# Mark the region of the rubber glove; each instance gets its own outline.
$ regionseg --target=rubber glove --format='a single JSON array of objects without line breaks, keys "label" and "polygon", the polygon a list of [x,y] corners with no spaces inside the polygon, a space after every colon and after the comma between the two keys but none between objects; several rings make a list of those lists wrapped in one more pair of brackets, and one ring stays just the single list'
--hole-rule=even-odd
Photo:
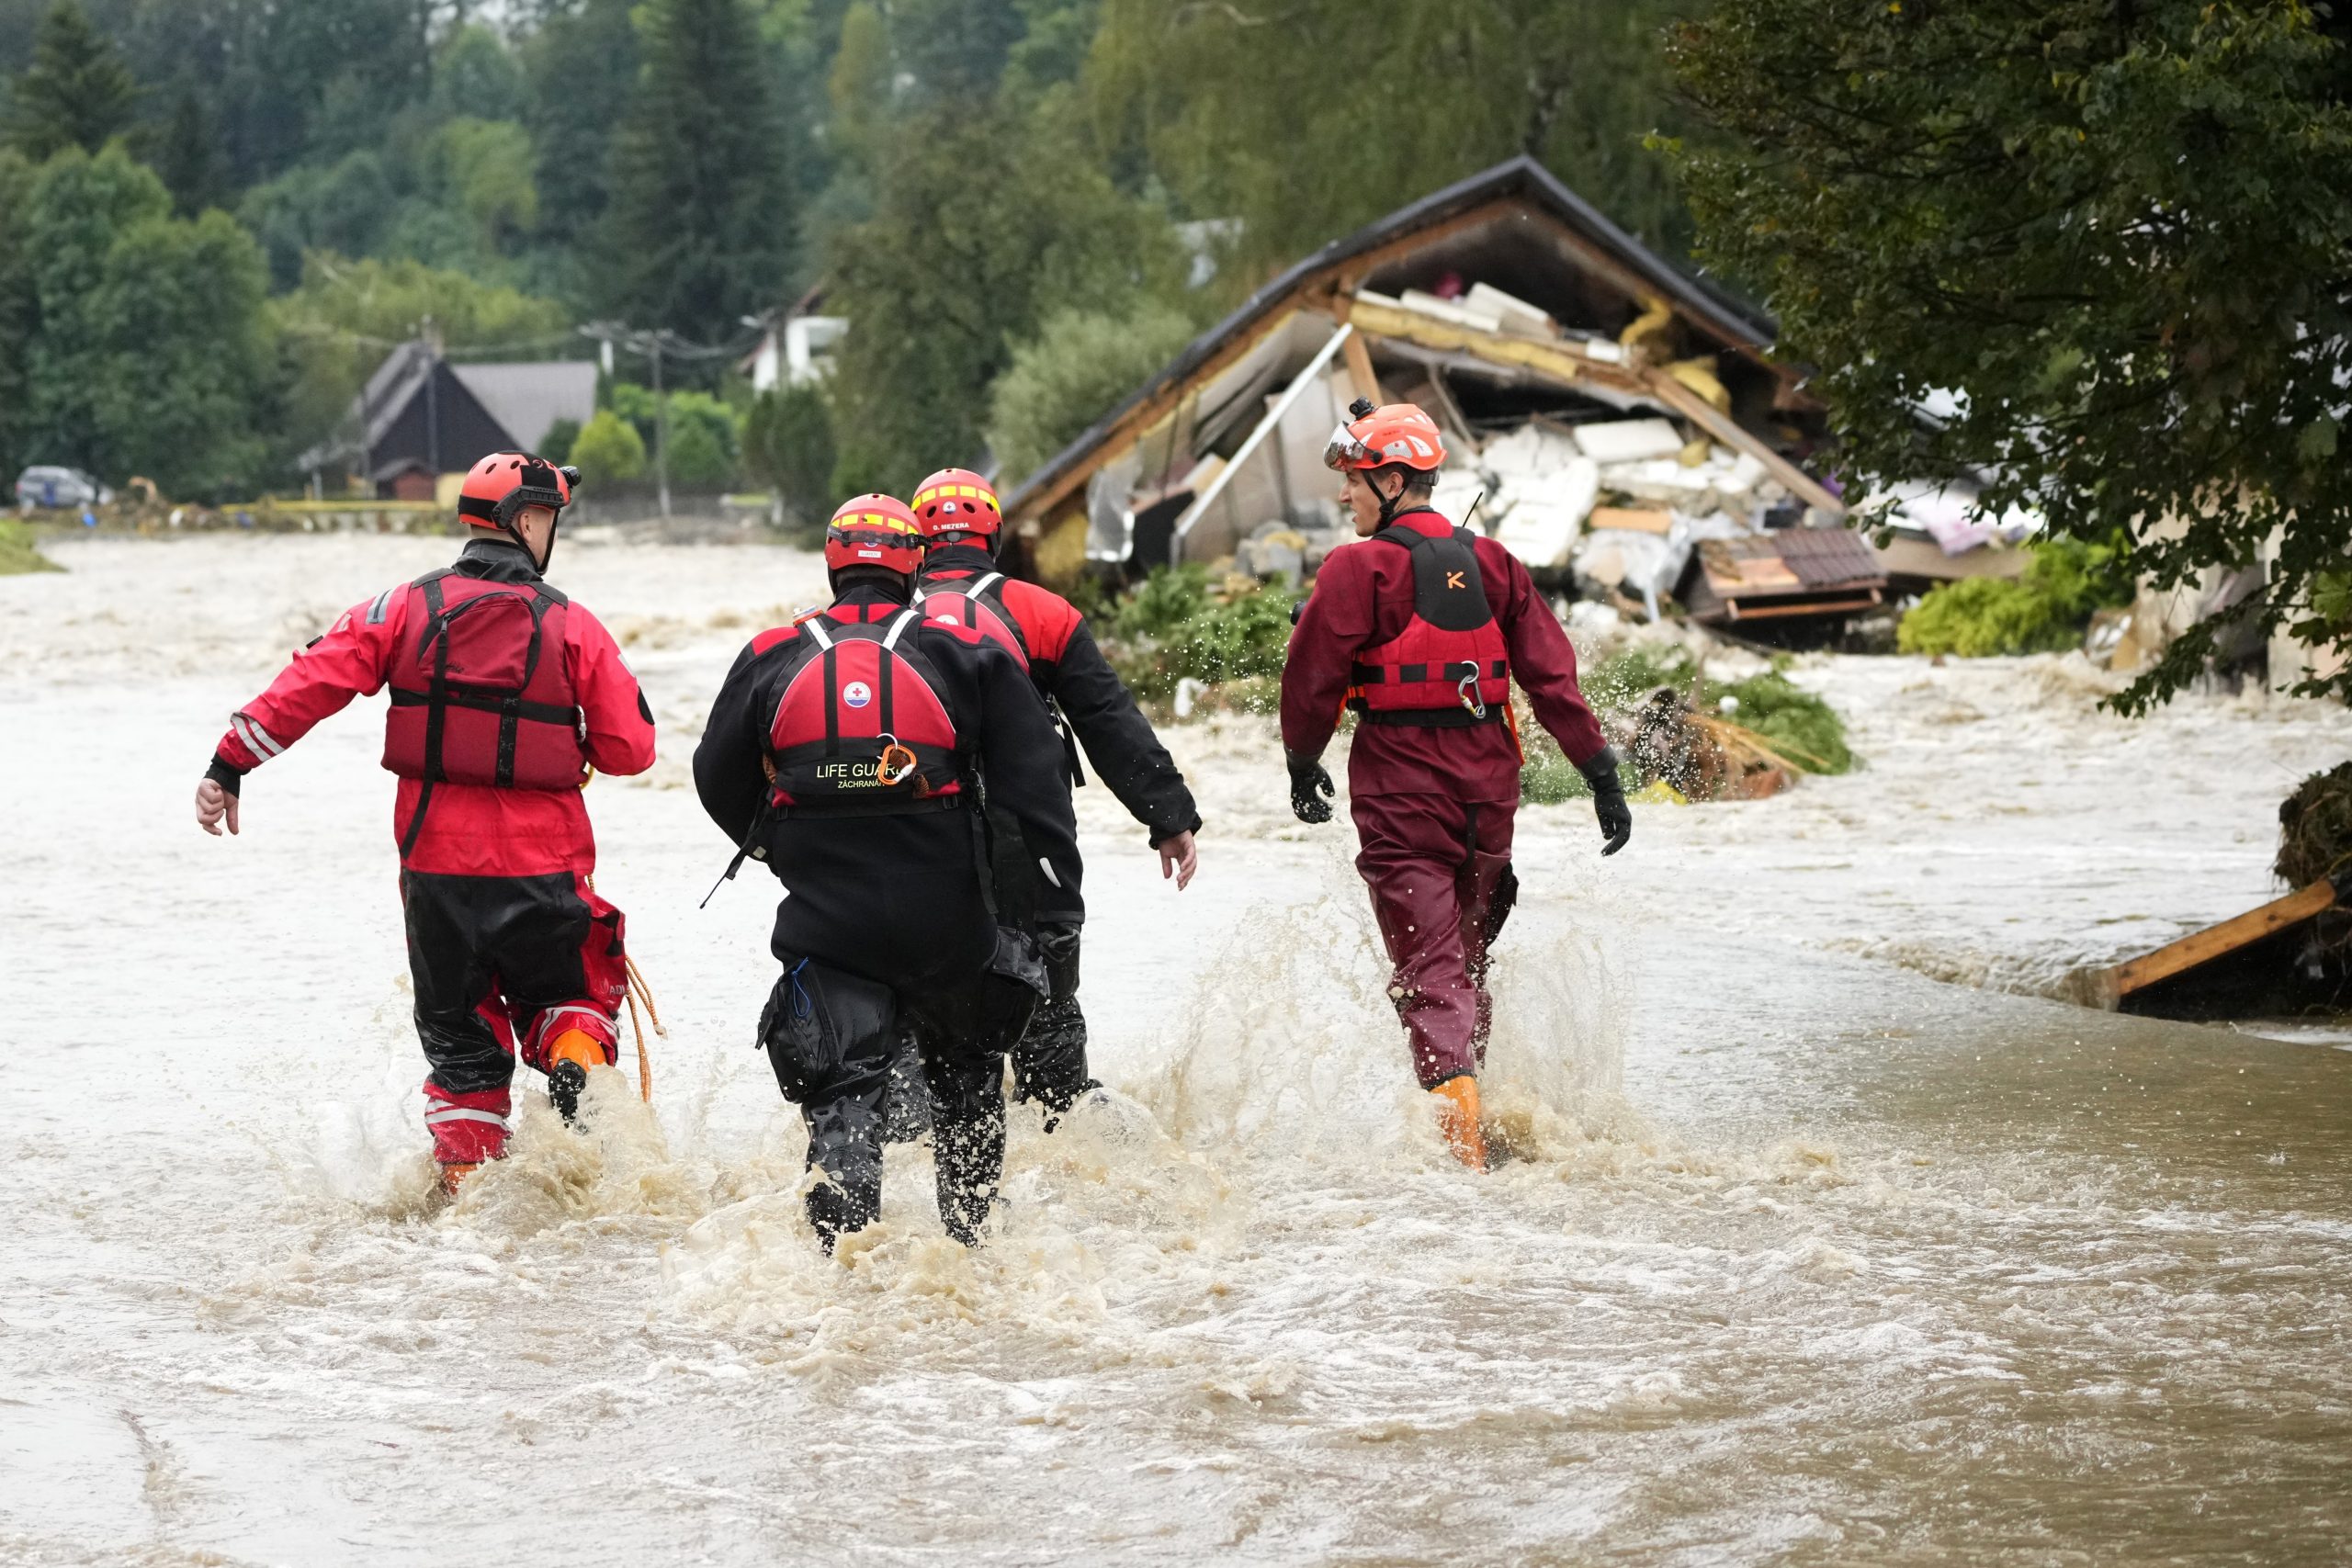
[{"label": "rubber glove", "polygon": [[1292,809],[1299,821],[1310,825],[1328,823],[1333,816],[1331,799],[1335,795],[1335,786],[1327,770],[1317,761],[1285,753],[1290,780]]},{"label": "rubber glove", "polygon": [[1579,770],[1592,788],[1597,819],[1606,841],[1601,852],[1604,856],[1612,855],[1627,845],[1633,829],[1633,818],[1619,776],[1619,759],[1612,747],[1604,746],[1601,751],[1580,766]]}]

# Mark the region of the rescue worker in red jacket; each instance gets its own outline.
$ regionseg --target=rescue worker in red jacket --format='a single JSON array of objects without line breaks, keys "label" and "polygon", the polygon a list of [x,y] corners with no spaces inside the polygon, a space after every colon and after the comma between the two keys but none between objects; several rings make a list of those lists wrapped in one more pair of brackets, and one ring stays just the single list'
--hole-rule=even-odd
[{"label": "rescue worker in red jacket", "polygon": [[198,823],[209,833],[237,832],[243,779],[359,696],[391,688],[382,765],[399,777],[393,819],[418,1032],[428,1064],[425,1117],[446,1191],[506,1148],[514,1057],[548,1075],[554,1103],[569,1119],[591,1068],[614,1063],[626,977],[622,913],[592,889],[595,849],[582,790],[594,771],[634,775],[654,761],[652,713],[605,627],[542,579],[576,475],[528,454],[502,451],[481,459],[465,478],[458,508],[472,533],[456,563],[356,605],[300,652],[261,695],[233,714],[196,795]]},{"label": "rescue worker in red jacket", "polygon": [[[1083,616],[1069,601],[1043,587],[1006,577],[994,561],[1001,524],[998,497],[987,480],[968,470],[949,468],[926,479],[914,493],[912,509],[928,542],[917,593],[928,616],[948,612],[1005,650],[1024,668],[1041,695],[1064,722],[1065,788],[1083,782],[1074,748],[1081,744],[1096,773],[1148,833],[1167,877],[1183,890],[1196,872],[1199,815],[1181,773],[1096,644]],[[1080,929],[1039,918],[1042,876],[1014,813],[991,791],[987,812],[1000,916],[1035,937],[1054,987],[1012,1055],[1017,1098],[1040,1102],[1056,1118],[1097,1083],[1088,1072],[1086,1022],[1076,994],[1080,967]]]},{"label": "rescue worker in red jacket", "polygon": [[1525,689],[1534,715],[1592,785],[1606,855],[1623,848],[1633,828],[1612,751],[1577,687],[1574,649],[1521,564],[1498,544],[1455,526],[1429,505],[1444,447],[1435,423],[1416,405],[1358,402],[1332,438],[1325,461],[1345,477],[1343,498],[1361,540],[1330,552],[1298,616],[1282,680],[1282,728],[1295,813],[1307,824],[1329,821],[1333,784],[1319,761],[1345,705],[1360,716],[1349,758],[1351,812],[1361,840],[1358,861],[1394,970],[1391,995],[1407,1029],[1419,1082],[1436,1096],[1441,1129],[1464,1165],[1485,1168],[1477,1083],[1491,1012],[1485,983],[1489,948],[1517,895],[1510,855],[1521,758],[1510,711],[1510,681]]},{"label": "rescue worker in red jacket", "polygon": [[902,1037],[911,1036],[930,1098],[939,1207],[948,1233],[973,1246],[994,1201],[1004,1148],[1003,1060],[1049,987],[1029,939],[999,922],[991,897],[977,781],[1014,814],[1040,868],[1039,920],[1076,928],[1083,921],[1080,861],[1057,739],[1027,675],[1011,655],[949,615],[928,615],[911,602],[923,541],[911,512],[895,498],[870,494],[849,501],[830,522],[824,547],[834,605],[754,637],[727,675],[694,759],[703,807],[744,855],[763,860],[783,884],[771,945],[783,968],[758,1025],[785,1097],[801,1107],[808,1130],[808,1166],[823,1173],[806,1199],[810,1220],[826,1247],[879,1213],[887,1103]]}]

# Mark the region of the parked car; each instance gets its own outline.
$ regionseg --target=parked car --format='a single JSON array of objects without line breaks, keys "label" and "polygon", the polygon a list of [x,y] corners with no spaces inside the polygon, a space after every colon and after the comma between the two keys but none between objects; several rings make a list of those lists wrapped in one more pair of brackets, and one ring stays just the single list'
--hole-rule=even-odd
[{"label": "parked car", "polygon": [[15,492],[18,505],[54,509],[109,504],[113,498],[113,491],[83,471],[61,466],[37,465],[25,468],[16,480]]}]

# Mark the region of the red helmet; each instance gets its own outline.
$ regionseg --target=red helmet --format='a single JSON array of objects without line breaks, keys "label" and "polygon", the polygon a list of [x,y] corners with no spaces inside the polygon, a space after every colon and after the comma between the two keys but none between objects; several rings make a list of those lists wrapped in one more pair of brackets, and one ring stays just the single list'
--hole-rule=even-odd
[{"label": "red helmet", "polygon": [[1437,425],[1419,406],[1408,403],[1391,404],[1374,409],[1361,400],[1349,410],[1355,418],[1335,429],[1324,455],[1327,466],[1338,471],[1365,470],[1398,464],[1420,471],[1436,470],[1444,461],[1444,447]]},{"label": "red helmet", "polygon": [[876,566],[911,577],[920,568],[925,543],[916,519],[906,504],[888,495],[869,492],[854,498],[841,506],[830,521],[825,536],[824,557],[829,571],[854,566]]},{"label": "red helmet", "polygon": [[483,457],[467,472],[458,504],[459,516],[508,531],[515,515],[526,506],[542,505],[559,512],[570,503],[572,486],[580,478],[576,468],[558,468],[534,455],[516,451],[501,451]]},{"label": "red helmet", "polygon": [[922,481],[913,496],[912,510],[926,539],[946,533],[963,532],[991,537],[999,532],[1001,521],[1000,502],[991,485],[979,475],[967,469],[951,468],[936,472]]}]

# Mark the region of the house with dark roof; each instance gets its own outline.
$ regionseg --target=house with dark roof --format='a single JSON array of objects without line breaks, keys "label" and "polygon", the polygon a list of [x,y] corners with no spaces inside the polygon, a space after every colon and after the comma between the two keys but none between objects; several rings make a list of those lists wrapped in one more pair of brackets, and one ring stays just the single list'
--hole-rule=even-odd
[{"label": "house with dark roof", "polygon": [[323,489],[334,475],[365,475],[371,494],[386,499],[417,493],[419,477],[461,472],[486,453],[505,449],[536,451],[559,420],[584,425],[594,415],[597,367],[591,361],[453,364],[424,343],[409,342],[395,347],[365,384],[334,436],[302,455],[298,462]]},{"label": "house with dark roof", "polygon": [[1520,157],[1455,183],[1316,252],[1272,280],[1012,491],[1004,511],[1022,559],[1040,577],[1067,577],[1091,562],[1134,570],[1166,562],[1249,561],[1250,541],[1338,533],[1337,487],[1319,457],[1351,398],[1419,402],[1447,432],[1460,493],[1441,490],[1440,507],[1460,517],[1484,481],[1480,522],[1535,567],[1570,571],[1596,528],[1609,529],[1600,570],[1623,572],[1628,601],[1654,600],[1700,568],[1702,542],[1735,534],[1756,541],[1711,551],[1704,579],[1725,618],[1868,606],[1885,584],[1865,542],[1842,529],[1798,551],[1800,565],[1766,567],[1770,533],[1794,525],[1836,528],[1848,510],[1835,482],[1808,461],[1826,437],[1823,412],[1792,369],[1767,356],[1776,327],[1763,312],[1644,246],[1531,159]]}]

